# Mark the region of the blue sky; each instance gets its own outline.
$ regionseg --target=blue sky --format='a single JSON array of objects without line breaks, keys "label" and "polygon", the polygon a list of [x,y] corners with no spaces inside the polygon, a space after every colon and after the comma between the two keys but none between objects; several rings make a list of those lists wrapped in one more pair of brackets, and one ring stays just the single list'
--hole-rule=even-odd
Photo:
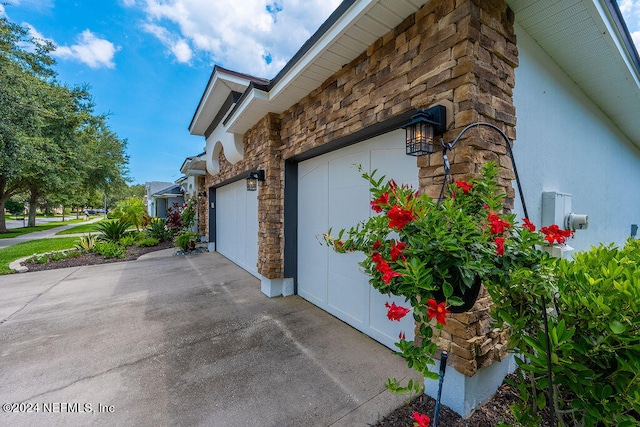
[{"label": "blue sky", "polygon": [[[0,15],[30,29],[32,35],[53,41],[58,47],[55,53],[59,80],[69,85],[89,84],[96,106],[96,112],[109,114],[109,126],[120,138],[127,139],[130,158],[130,174],[134,184],[149,181],[174,181],[180,177],[179,169],[185,157],[201,153],[205,144],[204,138],[189,135],[188,126],[215,65],[265,78],[272,78],[339,4],[339,0],[8,0],[9,5],[0,7]],[[640,47],[640,0],[620,0],[619,4],[636,45]]]}]

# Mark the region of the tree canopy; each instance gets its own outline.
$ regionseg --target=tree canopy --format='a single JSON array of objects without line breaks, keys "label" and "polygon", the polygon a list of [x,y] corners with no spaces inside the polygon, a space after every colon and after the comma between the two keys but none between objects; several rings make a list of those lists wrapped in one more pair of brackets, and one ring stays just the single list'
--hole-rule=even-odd
[{"label": "tree canopy", "polygon": [[106,116],[94,113],[94,106],[87,87],[70,87],[57,81],[57,74],[54,69],[55,61],[50,54],[55,48],[54,44],[32,38],[26,29],[0,17],[0,233],[7,232],[4,215],[5,202],[12,196],[21,193],[29,194],[30,217],[35,223],[35,207],[39,199],[45,197],[65,205],[88,206],[90,201],[126,186],[128,172],[127,165],[126,142],[109,129]]}]

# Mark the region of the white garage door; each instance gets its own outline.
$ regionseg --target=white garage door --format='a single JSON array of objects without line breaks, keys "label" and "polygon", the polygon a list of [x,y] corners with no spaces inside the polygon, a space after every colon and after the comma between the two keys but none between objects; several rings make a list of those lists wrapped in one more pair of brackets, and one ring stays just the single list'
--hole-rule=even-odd
[{"label": "white garage door", "polygon": [[360,165],[367,171],[378,170],[377,176],[385,175],[389,179],[394,178],[399,184],[406,183],[418,188],[418,171],[415,158],[405,155],[403,131],[395,131],[300,163],[298,169],[298,294],[304,298],[393,349],[401,331],[405,332],[408,339],[413,339],[413,319],[410,314],[399,322],[387,320],[385,305],[386,301],[407,305],[403,299],[380,294],[368,284],[368,278],[356,263],[364,258],[362,253],[338,254],[319,243],[330,227],[335,231],[349,227],[375,213],[370,208],[369,183],[362,178],[355,165]]},{"label": "white garage door", "polygon": [[241,180],[216,189],[216,251],[223,255],[249,272],[257,276],[258,240],[258,210],[257,191],[246,191],[246,180]]}]

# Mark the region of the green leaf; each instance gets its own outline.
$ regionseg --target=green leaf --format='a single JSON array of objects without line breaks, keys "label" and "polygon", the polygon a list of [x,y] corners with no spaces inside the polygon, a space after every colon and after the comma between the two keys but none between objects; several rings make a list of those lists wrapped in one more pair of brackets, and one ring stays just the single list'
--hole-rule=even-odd
[{"label": "green leaf", "polygon": [[452,285],[447,282],[444,282],[443,287],[443,292],[444,294],[447,299],[453,295],[453,289]]},{"label": "green leaf", "polygon": [[625,325],[620,322],[616,320],[612,320],[609,325],[609,326],[611,330],[614,334],[620,334],[624,333],[627,329]]},{"label": "green leaf", "polygon": [[539,409],[544,409],[546,406],[546,397],[544,393],[540,392],[537,396],[536,400],[536,404]]}]

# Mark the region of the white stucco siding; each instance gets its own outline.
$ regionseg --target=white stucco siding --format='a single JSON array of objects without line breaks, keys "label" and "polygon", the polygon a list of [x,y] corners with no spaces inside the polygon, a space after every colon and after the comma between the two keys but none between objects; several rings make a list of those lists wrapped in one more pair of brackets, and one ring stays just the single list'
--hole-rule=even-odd
[{"label": "white stucco siding", "polygon": [[[516,70],[516,86],[514,92],[517,120],[517,139],[514,146],[514,154],[521,179],[529,215],[536,224],[541,224],[542,191],[555,191],[572,194],[572,211],[589,215],[589,229],[575,232],[575,238],[568,243],[577,250],[584,250],[601,242],[623,243],[630,234],[631,224],[640,224],[640,151],[579,88],[549,57],[521,27],[516,26],[519,54],[519,66]],[[519,201],[515,201],[517,210],[522,213]]]}]

